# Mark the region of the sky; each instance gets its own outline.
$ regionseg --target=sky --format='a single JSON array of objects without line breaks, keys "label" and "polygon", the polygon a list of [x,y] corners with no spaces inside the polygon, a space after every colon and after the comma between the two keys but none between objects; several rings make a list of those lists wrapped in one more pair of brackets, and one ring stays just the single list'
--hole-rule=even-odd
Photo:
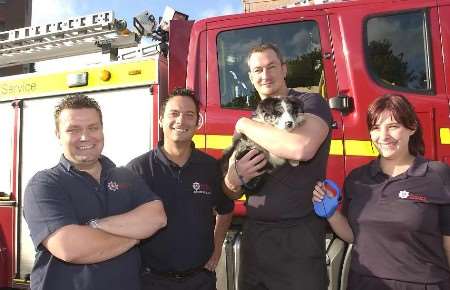
[{"label": "sky", "polygon": [[164,8],[167,5],[179,11],[189,15],[189,19],[201,19],[206,17],[237,13],[242,12],[242,0],[148,0],[32,0],[32,25],[52,22],[76,16],[80,16],[110,10],[114,11],[116,18],[127,20],[129,27],[132,27],[132,22],[133,16],[147,9],[156,19],[163,14]]},{"label": "sky", "polygon": [[[52,23],[74,17],[92,14],[112,10],[116,19],[126,20],[128,25],[128,29],[134,30],[133,23],[133,17],[146,10],[153,14],[158,22],[159,17],[163,15],[164,9],[167,5],[179,11],[188,15],[190,20],[198,20],[208,17],[238,13],[242,13],[242,4],[241,0],[32,0],[32,25],[48,23]],[[36,71],[41,72],[58,71],[67,67],[76,68],[89,64],[97,63],[105,60],[95,55],[89,54],[78,57],[70,57],[62,59],[43,61],[35,64]],[[151,40],[142,40],[143,45],[148,45]]]}]

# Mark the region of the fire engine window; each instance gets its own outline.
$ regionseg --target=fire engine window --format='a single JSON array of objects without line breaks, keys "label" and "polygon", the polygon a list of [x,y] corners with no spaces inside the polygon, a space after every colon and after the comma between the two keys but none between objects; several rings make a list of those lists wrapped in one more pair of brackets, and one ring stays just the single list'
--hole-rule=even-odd
[{"label": "fire engine window", "polygon": [[221,102],[222,107],[233,108],[252,109],[256,107],[259,97],[249,79],[248,74],[247,58],[249,50],[256,45],[262,43],[273,43],[279,48],[285,59],[288,69],[288,74],[286,80],[288,87],[301,91],[318,93],[323,91],[324,83],[322,69],[321,49],[318,25],[313,20],[293,23],[270,25],[236,30],[226,31],[219,34],[217,39]]},{"label": "fire engine window", "polygon": [[429,92],[432,88],[432,79],[430,63],[430,57],[427,21],[426,13],[422,11],[375,17],[368,20],[366,24],[366,57],[369,70],[375,79],[382,85],[401,90],[424,92]]}]

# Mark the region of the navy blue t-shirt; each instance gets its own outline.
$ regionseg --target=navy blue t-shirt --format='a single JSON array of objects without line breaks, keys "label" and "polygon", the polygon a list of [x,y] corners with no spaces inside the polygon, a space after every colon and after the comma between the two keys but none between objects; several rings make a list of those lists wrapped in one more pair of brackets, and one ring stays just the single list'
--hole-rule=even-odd
[{"label": "navy blue t-shirt", "polygon": [[167,226],[148,239],[141,242],[141,249],[143,265],[158,271],[168,271],[179,272],[203,266],[209,260],[214,248],[214,210],[219,214],[226,214],[232,212],[234,203],[224,195],[221,185],[222,177],[218,161],[212,157],[194,148],[190,157],[184,166],[180,167],[168,159],[164,154],[161,148],[162,144],[159,144],[158,148],[140,156],[131,161],[127,166],[145,179],[150,188],[160,196],[163,202],[167,218]]},{"label": "navy blue t-shirt", "polygon": [[31,289],[60,290],[107,290],[140,289],[139,271],[140,267],[140,259],[138,249],[134,247],[122,255],[103,262],[92,264],[73,264],[67,263],[53,256],[42,244],[47,237],[64,226],[73,224],[83,225],[92,219],[125,213],[143,204],[159,198],[149,190],[143,180],[126,168],[117,168],[107,157],[101,157],[102,169],[100,183],[88,174],[77,170],[63,156],[57,166],[39,172],[31,179],[26,188],[24,198],[24,216],[30,230],[31,236],[37,252],[36,259],[31,275]]},{"label": "navy blue t-shirt", "polygon": [[326,138],[321,145],[312,159],[307,161],[302,161],[298,166],[294,167],[287,163],[272,173],[258,193],[258,196],[254,195],[249,196],[246,203],[247,215],[250,219],[275,222],[284,220],[301,218],[314,213],[311,201],[314,187],[317,181],[325,179],[328,158],[331,141],[331,134],[332,114],[326,101],[321,95],[313,93],[303,93],[290,89],[289,95],[297,98],[303,102],[304,108],[304,113],[312,114],[322,119],[329,127],[329,131]]}]

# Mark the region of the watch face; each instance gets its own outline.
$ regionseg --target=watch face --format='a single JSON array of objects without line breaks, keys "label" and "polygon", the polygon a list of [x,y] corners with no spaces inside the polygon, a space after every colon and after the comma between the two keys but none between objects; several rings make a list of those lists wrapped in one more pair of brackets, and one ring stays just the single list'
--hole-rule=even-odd
[{"label": "watch face", "polygon": [[89,221],[88,224],[91,228],[97,229],[98,228],[98,224],[97,219],[93,219]]}]

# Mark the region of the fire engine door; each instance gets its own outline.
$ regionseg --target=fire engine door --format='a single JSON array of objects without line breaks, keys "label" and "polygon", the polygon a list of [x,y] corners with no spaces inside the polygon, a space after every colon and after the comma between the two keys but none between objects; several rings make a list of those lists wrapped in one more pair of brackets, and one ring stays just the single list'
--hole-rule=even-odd
[{"label": "fire engine door", "polygon": [[441,52],[440,34],[435,1],[402,1],[395,5],[367,4],[365,9],[350,7],[330,16],[330,28],[334,46],[339,90],[346,95],[348,107],[342,107],[345,142],[346,172],[369,161],[378,154],[372,147],[366,125],[366,114],[368,106],[376,97],[386,94],[401,94],[407,97],[414,107],[421,121],[425,146],[425,156],[432,159],[443,159],[448,151],[439,140],[439,128],[448,127],[448,101],[445,90]]},{"label": "fire engine door", "polygon": [[[271,43],[277,45],[284,57],[288,72],[286,79],[288,87],[293,88],[299,91],[319,93],[326,99],[337,94],[336,77],[334,70],[332,52],[328,30],[327,18],[318,11],[308,11],[308,15],[298,12],[287,14],[278,15],[279,11],[274,10],[272,14],[267,14],[263,16],[250,16],[234,21],[208,24],[207,47],[207,110],[208,114],[206,147],[210,152],[219,151],[230,145],[235,123],[242,116],[250,116],[251,112],[257,105],[259,98],[249,79],[248,74],[247,56],[250,49],[258,43]],[[342,151],[342,134],[341,117],[339,112],[334,112],[333,117],[332,142],[328,170],[328,177],[334,179],[340,184],[344,178]],[[227,139],[220,136],[225,134]],[[214,142],[218,140],[223,142]]]}]

